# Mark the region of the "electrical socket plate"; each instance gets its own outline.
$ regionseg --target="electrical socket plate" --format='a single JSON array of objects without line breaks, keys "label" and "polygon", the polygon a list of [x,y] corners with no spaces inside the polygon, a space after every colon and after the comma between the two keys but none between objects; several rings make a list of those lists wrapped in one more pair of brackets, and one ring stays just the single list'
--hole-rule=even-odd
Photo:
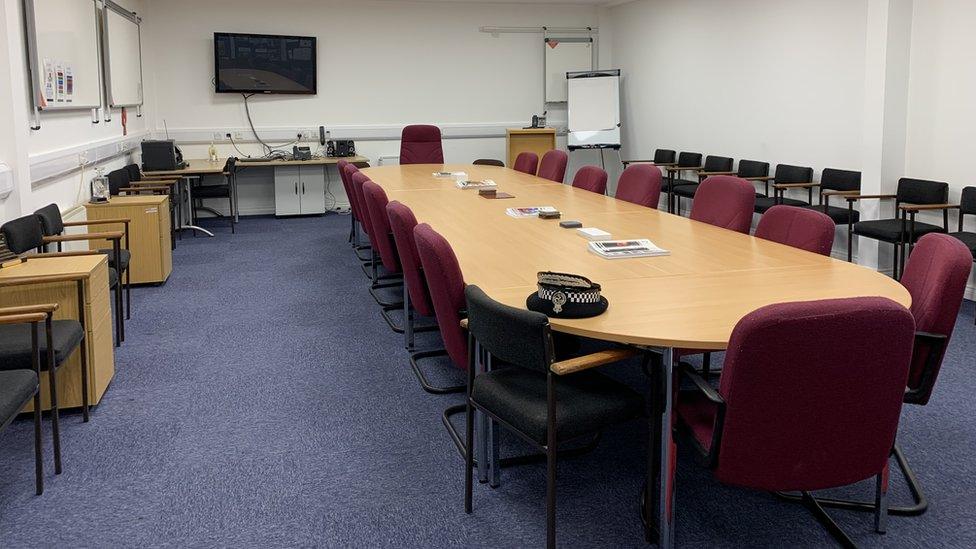
[{"label": "electrical socket plate", "polygon": [[226,133],[224,132],[214,132],[212,135],[212,140],[217,141],[222,141],[226,139]]}]

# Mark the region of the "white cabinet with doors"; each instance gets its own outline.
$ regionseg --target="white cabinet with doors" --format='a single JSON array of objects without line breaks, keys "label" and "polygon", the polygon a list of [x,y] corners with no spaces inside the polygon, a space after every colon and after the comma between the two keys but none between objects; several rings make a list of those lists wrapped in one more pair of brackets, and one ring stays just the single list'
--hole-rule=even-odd
[{"label": "white cabinet with doors", "polygon": [[280,216],[306,215],[313,214],[324,214],[326,210],[325,189],[325,166],[319,165],[297,165],[295,166],[276,166],[274,170],[275,190],[275,215]]}]

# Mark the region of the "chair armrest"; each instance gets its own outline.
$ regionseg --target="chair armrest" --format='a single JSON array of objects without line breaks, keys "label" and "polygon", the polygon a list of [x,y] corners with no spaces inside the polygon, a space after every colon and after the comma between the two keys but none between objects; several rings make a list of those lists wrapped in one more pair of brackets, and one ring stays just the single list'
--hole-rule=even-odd
[{"label": "chair armrest", "polygon": [[132,221],[128,218],[113,218],[111,219],[95,220],[63,222],[63,226],[69,227],[110,224],[117,224],[121,223],[126,224]]},{"label": "chair armrest", "polygon": [[742,178],[748,181],[773,181],[775,177],[771,176],[756,176],[752,177]]},{"label": "chair armrest", "polygon": [[148,191],[152,192],[154,191],[169,192],[172,188],[168,186],[141,186],[139,187],[125,187],[118,189],[120,193],[121,192],[139,192]]},{"label": "chair armrest", "polygon": [[624,348],[622,349],[613,349],[594,353],[561,361],[555,362],[550,366],[550,370],[558,375],[565,375],[581,371],[603,365],[615,362],[637,355],[640,352],[636,349]]},{"label": "chair armrest", "polygon": [[105,239],[110,240],[120,239],[126,234],[122,231],[107,231],[104,232],[56,235],[52,236],[44,236],[43,243],[60,242],[87,241]]},{"label": "chair armrest", "polygon": [[703,378],[699,375],[689,363],[681,362],[679,366],[679,374],[688,379],[694,384],[695,390],[704,396],[717,407],[712,434],[712,439],[707,452],[699,445],[699,449],[706,462],[706,467],[715,468],[718,462],[719,453],[724,427],[724,420],[726,412],[726,403],[723,397]]},{"label": "chair armrest", "polygon": [[959,204],[926,204],[922,205],[908,204],[900,204],[899,209],[909,212],[925,211],[930,210],[944,210],[961,208]]},{"label": "chair armrest", "polygon": [[59,308],[59,304],[55,303],[50,303],[46,304],[40,304],[0,308],[0,315],[11,315],[29,313],[52,313]]},{"label": "chair armrest", "polygon": [[159,186],[173,186],[179,182],[176,180],[144,180],[140,181],[133,181],[129,182],[129,187]]},{"label": "chair armrest", "polygon": [[700,170],[697,175],[706,177],[716,175],[735,175],[738,173],[734,171],[706,171]]},{"label": "chair armrest", "polygon": [[[919,343],[925,343],[929,345],[929,354],[925,358],[924,364],[918,384],[915,388],[907,388],[903,397],[903,402],[922,404],[926,403],[935,383],[937,372],[942,359],[942,355],[949,336],[927,332],[915,331],[915,349],[919,348]],[[913,361],[915,360],[913,350]]]},{"label": "chair armrest", "polygon": [[86,275],[82,274],[59,274],[61,275],[39,276],[13,277],[0,279],[0,288],[25,285],[40,284],[62,282],[76,282],[84,279]]},{"label": "chair armrest", "polygon": [[827,196],[841,196],[854,195],[858,195],[860,191],[853,191],[831,190],[823,190],[820,195]]},{"label": "chair armrest", "polygon": [[77,251],[49,252],[37,253],[27,256],[27,259],[40,258],[72,257],[80,256],[99,255],[105,255],[95,250],[79,250]]},{"label": "chair armrest", "polygon": [[648,159],[632,159],[630,160],[622,160],[622,164],[626,165],[633,163],[650,163],[655,164],[662,167],[673,165],[675,163],[656,163],[652,160]]},{"label": "chair armrest", "polygon": [[47,315],[44,313],[24,313],[20,314],[5,315],[0,314],[0,324],[19,324],[24,323],[45,322]]},{"label": "chair armrest", "polygon": [[857,194],[844,194],[843,197],[850,202],[851,202],[863,199],[892,199],[897,198],[897,195],[891,194],[865,195]]},{"label": "chair armrest", "polygon": [[809,188],[816,187],[820,185],[819,183],[809,182],[804,183],[773,183],[772,186],[776,189],[782,189],[805,188]]},{"label": "chair armrest", "polygon": [[671,165],[666,167],[666,170],[670,172],[693,171],[699,171],[704,167],[700,165],[698,166],[685,166]]}]

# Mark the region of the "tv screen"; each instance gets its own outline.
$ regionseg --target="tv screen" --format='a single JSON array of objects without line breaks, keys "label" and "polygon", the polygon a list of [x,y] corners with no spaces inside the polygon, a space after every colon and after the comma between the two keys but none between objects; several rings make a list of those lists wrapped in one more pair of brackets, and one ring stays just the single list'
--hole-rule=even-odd
[{"label": "tv screen", "polygon": [[217,93],[257,93],[316,94],[316,37],[306,37],[227,33],[214,33],[215,68],[215,85]]}]

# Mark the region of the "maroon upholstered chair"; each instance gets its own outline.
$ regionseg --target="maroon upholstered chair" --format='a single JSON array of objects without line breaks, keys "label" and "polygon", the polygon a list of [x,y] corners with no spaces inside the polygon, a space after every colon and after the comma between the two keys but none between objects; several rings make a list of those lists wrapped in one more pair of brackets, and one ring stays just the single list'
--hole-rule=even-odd
[{"label": "maroon upholstered chair", "polygon": [[[346,190],[350,205],[350,214],[353,219],[354,235],[353,241],[357,256],[361,260],[365,262],[371,262],[371,256],[363,256],[358,252],[370,249],[370,245],[360,243],[360,231],[368,235],[369,231],[362,212],[362,208],[352,179],[354,174],[359,172],[359,168],[353,164],[347,162],[340,170],[340,174],[344,175],[346,184],[349,184]],[[370,272],[366,272],[368,277]]]},{"label": "maroon upholstered chair", "polygon": [[568,162],[568,156],[566,152],[559,150],[550,150],[544,154],[539,167],[537,175],[539,177],[551,180],[556,182],[563,183]]},{"label": "maroon upholstered chair", "polygon": [[536,175],[539,159],[535,153],[529,152],[521,152],[516,158],[513,168],[514,170],[531,175]]},{"label": "maroon upholstered chair", "polygon": [[[370,293],[381,307],[391,309],[403,307],[402,301],[391,301],[383,298],[377,293],[378,289],[399,287],[402,283],[401,274],[397,271],[393,272],[386,270],[382,273],[378,270],[381,263],[380,250],[380,237],[388,239],[388,232],[377,233],[365,196],[364,186],[366,182],[370,182],[369,177],[360,171],[356,171],[350,178],[363,223],[370,241],[371,253],[368,274],[371,280]],[[385,203],[381,211],[386,219]],[[363,265],[364,271],[367,265]]]},{"label": "maroon upholstered chair", "polygon": [[[386,211],[396,248],[398,252],[405,285],[403,313],[404,311],[405,345],[410,352],[414,349],[414,331],[429,331],[437,326],[425,326],[415,327],[414,311],[423,317],[434,317],[434,311],[426,281],[424,277],[413,231],[418,223],[411,209],[396,200],[387,204]],[[425,358],[446,355],[446,350],[411,353],[410,360],[412,367],[417,368],[416,361]]]},{"label": "maroon upholstered chair", "polygon": [[402,130],[399,163],[403,165],[412,164],[443,164],[444,160],[442,148],[441,130],[436,126],[430,125],[409,125]]},{"label": "maroon upholstered chair", "polygon": [[[901,281],[912,296],[911,312],[915,320],[915,338],[909,373],[903,399],[906,404],[924,405],[928,403],[941,368],[947,346],[953,331],[971,269],[972,256],[966,246],[949,235],[934,233],[923,236],[918,242],[906,265]],[[928,503],[920,484],[901,448],[897,444],[893,447],[892,454],[901,470],[913,499],[913,505],[887,508],[890,515],[915,516],[926,512]],[[873,511],[877,508],[873,503],[834,499],[818,498],[818,502],[824,506],[861,511]]]},{"label": "maroon upholstered chair", "polygon": [[[413,231],[418,252],[437,322],[447,354],[455,367],[464,371],[468,365],[467,336],[460,325],[465,304],[464,290],[465,284],[457,258],[451,246],[444,237],[432,229],[430,225],[424,223],[416,226]],[[415,370],[425,390],[432,393],[460,392],[465,389],[465,385],[450,387],[435,387],[428,382],[419,369]]]},{"label": "maroon upholstered chair", "polygon": [[734,176],[724,176],[720,175],[707,178],[700,185],[697,191],[690,215],[691,219],[742,233],[748,234],[751,224],[754,205],[756,197],[754,189],[748,181]]},{"label": "maroon upholstered chair", "polygon": [[835,224],[831,218],[822,212],[792,206],[779,205],[771,207],[761,218],[755,232],[755,237],[776,242],[811,252],[829,256],[833,245]]},{"label": "maroon upholstered chair", "polygon": [[678,395],[676,409],[679,427],[688,435],[720,483],[766,491],[800,491],[803,503],[842,544],[854,545],[808,492],[849,485],[873,477],[877,477],[875,529],[883,533],[886,527],[888,458],[894,445],[913,345],[915,322],[907,309],[886,298],[870,297],[768,305],[745,316],[733,330],[717,392],[687,364],[682,364],[680,372],[694,384],[695,389]]},{"label": "maroon upholstered chair", "polygon": [[584,166],[578,170],[574,177],[572,184],[573,187],[590,191],[595,193],[602,194],[606,194],[607,181],[608,177],[606,172],[601,168],[593,166]]},{"label": "maroon upholstered chair", "polygon": [[651,208],[657,208],[661,192],[662,173],[654,164],[633,164],[626,168],[619,177],[616,190],[615,198]]}]

